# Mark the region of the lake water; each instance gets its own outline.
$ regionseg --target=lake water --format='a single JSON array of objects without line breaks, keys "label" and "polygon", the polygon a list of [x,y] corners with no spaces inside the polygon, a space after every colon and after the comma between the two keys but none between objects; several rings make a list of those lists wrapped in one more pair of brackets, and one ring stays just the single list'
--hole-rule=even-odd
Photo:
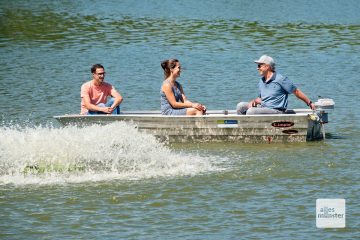
[{"label": "lake water", "polygon": [[[357,0],[279,1],[229,1],[225,0],[193,1],[148,0],[144,1],[0,1],[0,205],[0,239],[263,239],[333,239],[338,238],[353,239],[359,236],[360,222],[359,162],[360,132],[359,81],[360,57],[360,5]],[[246,101],[257,96],[258,74],[253,60],[267,53],[275,58],[278,72],[287,76],[314,101],[318,96],[331,97],[336,103],[335,109],[329,114],[325,141],[290,144],[242,144],[230,143],[208,144],[173,144],[159,143],[154,137],[139,133],[131,126],[120,123],[82,128],[60,126],[51,116],[80,112],[80,84],[90,79],[90,65],[102,62],[107,72],[106,80],[114,85],[125,98],[121,110],[156,110],[160,108],[159,91],[163,78],[160,61],[170,58],[179,58],[184,69],[180,80],[189,99],[206,104],[208,109],[234,109],[238,101]],[[346,229],[320,229],[316,227],[315,210],[317,198],[341,198],[346,200]],[[289,108],[304,108],[305,104],[291,95]],[[37,163],[48,171],[34,173],[27,166]]]}]

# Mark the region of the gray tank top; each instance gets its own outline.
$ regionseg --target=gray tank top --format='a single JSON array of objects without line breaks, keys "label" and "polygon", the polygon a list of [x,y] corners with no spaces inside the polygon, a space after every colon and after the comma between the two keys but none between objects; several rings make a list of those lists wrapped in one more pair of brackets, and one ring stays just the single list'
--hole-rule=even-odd
[{"label": "gray tank top", "polygon": [[[186,108],[174,109],[169,102],[164,92],[160,90],[160,97],[161,113],[164,115],[185,115],[186,113]],[[174,86],[172,86],[172,90],[174,94],[175,98],[177,102],[181,102],[183,101],[182,96],[182,94],[180,90],[181,86],[176,80],[175,83],[176,87]]]}]

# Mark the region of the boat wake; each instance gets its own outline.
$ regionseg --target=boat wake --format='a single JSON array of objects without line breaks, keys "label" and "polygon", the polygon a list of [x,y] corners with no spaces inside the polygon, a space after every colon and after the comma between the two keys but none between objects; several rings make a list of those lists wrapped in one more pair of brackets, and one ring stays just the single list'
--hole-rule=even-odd
[{"label": "boat wake", "polygon": [[163,177],[173,177],[198,174],[218,170],[209,157],[175,151],[171,149],[150,135],[138,132],[136,127],[122,122],[117,122],[104,126],[95,125],[84,127],[69,126],[64,128],[44,127],[26,127],[21,129],[14,127],[0,127],[0,185],[9,184],[45,184],[119,180],[134,180]]}]

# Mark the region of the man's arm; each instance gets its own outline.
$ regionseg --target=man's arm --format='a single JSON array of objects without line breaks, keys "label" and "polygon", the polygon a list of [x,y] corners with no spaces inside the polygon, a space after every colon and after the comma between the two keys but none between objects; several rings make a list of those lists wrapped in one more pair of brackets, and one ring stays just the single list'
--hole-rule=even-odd
[{"label": "man's arm", "polygon": [[123,98],[119,92],[115,90],[117,89],[113,88],[112,88],[111,92],[111,96],[114,98],[114,102],[111,107],[113,111],[123,100]]},{"label": "man's arm", "polygon": [[299,89],[295,89],[295,91],[293,92],[296,97],[300,99],[304,102],[313,110],[315,110],[315,106],[313,102],[300,90]]},{"label": "man's arm", "polygon": [[88,108],[88,111],[106,112],[106,109],[104,107],[100,107],[96,105],[92,104],[91,105],[90,97],[88,96],[83,96],[84,104],[86,108],[87,110]]}]

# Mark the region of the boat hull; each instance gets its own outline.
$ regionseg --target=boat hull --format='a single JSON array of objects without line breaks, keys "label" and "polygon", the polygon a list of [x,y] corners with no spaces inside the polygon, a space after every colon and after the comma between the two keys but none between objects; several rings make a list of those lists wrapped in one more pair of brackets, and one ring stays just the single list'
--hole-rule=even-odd
[{"label": "boat hull", "polygon": [[322,124],[318,116],[314,116],[312,111],[305,109],[292,110],[290,114],[252,115],[238,115],[233,111],[209,111],[208,115],[200,116],[165,116],[155,111],[124,112],[119,115],[72,115],[54,116],[62,125],[74,125],[81,126],[93,124],[108,124],[117,121],[122,121],[135,124],[140,131],[154,135],[162,140],[170,142],[220,142],[227,141],[236,142],[255,143],[304,142],[323,138]]}]

